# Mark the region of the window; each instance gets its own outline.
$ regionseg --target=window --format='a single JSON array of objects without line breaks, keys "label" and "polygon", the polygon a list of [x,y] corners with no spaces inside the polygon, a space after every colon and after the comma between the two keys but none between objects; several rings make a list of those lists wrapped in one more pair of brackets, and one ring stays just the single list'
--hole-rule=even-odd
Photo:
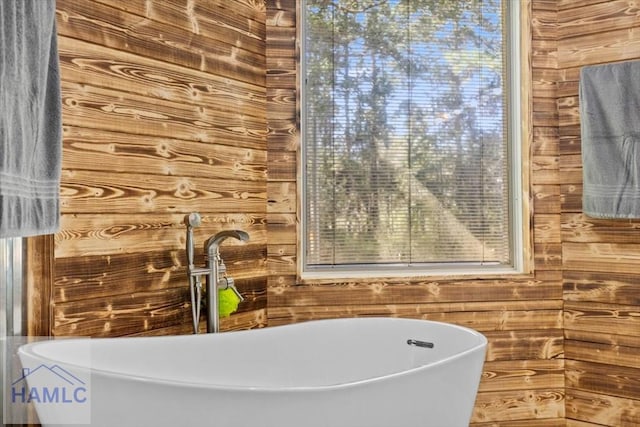
[{"label": "window", "polygon": [[302,18],[302,216],[302,275],[327,273],[395,275],[410,271],[419,274],[441,273],[518,271],[522,264],[522,214],[519,135],[514,124],[519,123],[519,61],[510,59],[519,57],[518,0],[304,0]]}]

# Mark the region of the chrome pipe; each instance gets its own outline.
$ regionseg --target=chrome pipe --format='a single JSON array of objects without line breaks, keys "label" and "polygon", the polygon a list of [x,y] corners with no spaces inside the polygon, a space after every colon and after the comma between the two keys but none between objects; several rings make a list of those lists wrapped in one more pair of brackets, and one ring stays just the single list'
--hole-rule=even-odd
[{"label": "chrome pipe", "polygon": [[186,241],[187,273],[189,281],[192,309],[193,327],[194,335],[199,332],[200,308],[202,297],[202,286],[201,277],[206,275],[206,287],[207,333],[219,332],[219,313],[218,288],[226,289],[231,288],[241,300],[245,300],[235,287],[233,279],[226,276],[226,268],[220,256],[219,247],[224,240],[231,237],[241,241],[249,241],[249,236],[246,232],[239,230],[224,230],[209,238],[204,245],[207,263],[205,268],[199,268],[194,265],[194,245],[193,228],[201,225],[201,216],[197,213],[192,213],[184,217],[184,223],[187,227]]},{"label": "chrome pipe", "polygon": [[220,244],[226,239],[232,237],[243,242],[249,240],[249,236],[246,232],[239,230],[223,230],[207,240],[204,246],[205,253],[207,254],[207,267],[209,270],[207,285],[207,332],[212,333],[219,332],[219,326],[218,285],[221,273],[225,273],[226,269],[220,256],[219,249]]},{"label": "chrome pipe", "polygon": [[193,232],[193,227],[198,227],[201,223],[201,216],[197,213],[192,213],[184,217],[184,222],[187,227],[187,230],[185,248],[188,262],[187,271],[189,282],[192,314],[193,328],[194,334],[198,334],[200,311],[201,290],[198,288],[202,286],[198,275],[194,274],[195,267],[194,262],[195,252]]}]

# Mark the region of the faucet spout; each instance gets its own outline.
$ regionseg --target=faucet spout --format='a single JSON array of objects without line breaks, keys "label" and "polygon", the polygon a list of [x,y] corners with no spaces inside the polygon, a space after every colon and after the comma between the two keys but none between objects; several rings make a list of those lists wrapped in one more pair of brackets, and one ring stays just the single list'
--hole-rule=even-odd
[{"label": "faucet spout", "polygon": [[219,247],[224,240],[231,237],[243,242],[249,240],[249,234],[241,230],[224,230],[209,238],[204,245],[207,263],[204,268],[194,266],[194,245],[193,228],[200,226],[202,220],[198,213],[192,213],[184,217],[184,223],[187,228],[186,244],[187,266],[191,297],[194,334],[199,333],[200,305],[202,298],[202,287],[201,276],[206,277],[206,292],[207,332],[219,332],[219,326],[218,288],[232,289],[242,302],[243,298],[235,287],[233,279],[226,276],[226,268],[220,256]]},{"label": "faucet spout", "polygon": [[195,274],[194,255],[195,250],[194,245],[194,237],[193,228],[201,226],[201,216],[195,212],[184,216],[184,223],[187,227],[186,242],[186,252],[188,264],[187,267],[187,272],[190,290],[193,325],[194,334],[198,332],[198,322],[200,315],[201,290],[202,286],[200,276]]},{"label": "faucet spout", "polygon": [[205,252],[208,254],[213,254],[217,253],[220,245],[226,238],[232,237],[236,239],[244,242],[249,240],[249,234],[241,230],[224,230],[211,237],[206,241],[205,246]]},{"label": "faucet spout", "polygon": [[[207,310],[207,332],[212,333],[219,332],[218,284],[221,278],[225,276],[226,268],[220,256],[219,249],[220,244],[227,238],[232,237],[241,241],[249,241],[249,234],[240,230],[223,230],[207,240],[204,246],[205,251],[207,254],[207,268],[209,272],[208,279],[206,300]],[[234,289],[236,287],[231,285]]]}]

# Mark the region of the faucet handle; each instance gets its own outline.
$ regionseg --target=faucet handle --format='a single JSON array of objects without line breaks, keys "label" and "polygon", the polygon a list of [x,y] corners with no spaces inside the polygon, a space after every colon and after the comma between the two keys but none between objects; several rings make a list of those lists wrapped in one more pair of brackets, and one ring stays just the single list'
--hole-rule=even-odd
[{"label": "faucet handle", "polygon": [[[218,272],[219,276],[226,277],[226,266],[222,258],[219,258],[218,263]],[[231,280],[234,280],[232,279],[228,278]]]},{"label": "faucet handle", "polygon": [[189,268],[192,269],[194,265],[194,244],[193,227],[199,227],[201,223],[201,217],[199,213],[195,212],[189,214],[184,217],[184,223],[187,227],[186,242],[186,250],[188,265]]},{"label": "faucet handle", "polygon": [[201,224],[202,219],[201,218],[200,214],[196,212],[192,212],[192,213],[185,215],[183,222],[189,227],[199,227]]},{"label": "faucet handle", "polygon": [[244,301],[244,298],[238,290],[235,285],[235,283],[234,279],[230,277],[225,276],[218,280],[218,289],[224,290],[227,289],[231,289],[238,298],[239,298],[240,302]]}]

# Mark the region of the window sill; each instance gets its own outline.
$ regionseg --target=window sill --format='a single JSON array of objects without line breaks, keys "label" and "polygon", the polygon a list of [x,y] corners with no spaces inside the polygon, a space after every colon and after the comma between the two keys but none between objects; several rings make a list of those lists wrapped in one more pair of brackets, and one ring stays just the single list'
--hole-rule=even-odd
[{"label": "window sill", "polygon": [[429,269],[410,267],[381,268],[358,271],[354,270],[346,271],[342,269],[329,269],[321,271],[307,271],[297,275],[297,283],[306,284],[340,283],[357,281],[362,283],[375,282],[399,283],[428,281],[477,280],[516,280],[533,278],[533,274],[517,270],[511,267],[499,266],[487,268],[488,267],[468,266],[456,267],[454,271],[451,266],[444,268],[433,267]]}]

